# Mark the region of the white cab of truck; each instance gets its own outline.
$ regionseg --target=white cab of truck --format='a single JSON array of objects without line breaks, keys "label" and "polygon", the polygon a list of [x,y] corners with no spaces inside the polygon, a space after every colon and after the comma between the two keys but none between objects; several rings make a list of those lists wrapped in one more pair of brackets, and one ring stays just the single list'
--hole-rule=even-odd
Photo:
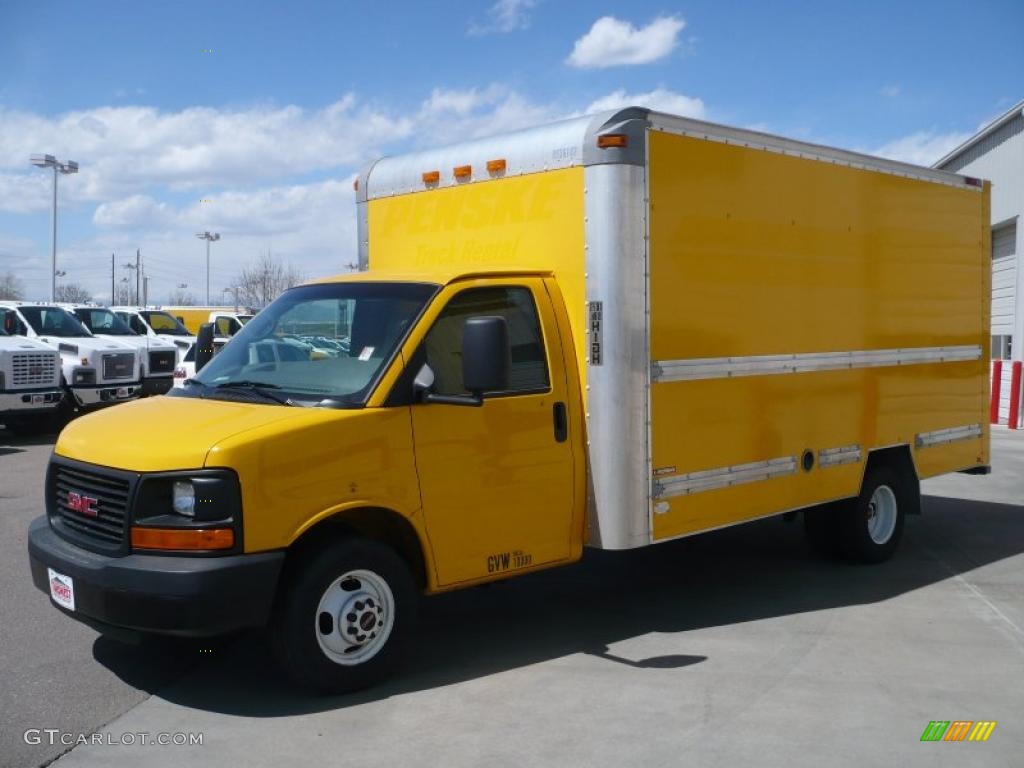
[{"label": "white cab of truck", "polygon": [[158,338],[175,346],[176,352],[176,362],[180,364],[196,341],[196,337],[178,320],[169,312],[142,307],[122,306],[113,306],[111,310],[136,333]]},{"label": "white cab of truck", "polygon": [[174,344],[147,334],[139,334],[110,309],[104,307],[85,305],[65,306],[92,333],[97,337],[115,340],[135,347],[140,356],[140,361],[142,384],[141,396],[164,394],[172,388],[174,371],[177,360],[177,352]]},{"label": "white cab of truck", "polygon": [[7,328],[15,328],[16,317],[13,311],[0,306],[0,423],[15,432],[28,431],[33,424],[47,422],[46,416],[55,412],[62,399],[60,355],[56,349],[40,341],[12,334]]},{"label": "white cab of truck", "polygon": [[60,352],[65,405],[73,410],[87,409],[133,399],[140,395],[141,385],[140,355],[134,347],[113,339],[96,337],[71,313],[59,306],[42,302],[0,301],[0,308],[12,311],[15,317],[12,327],[14,334],[43,342]]}]

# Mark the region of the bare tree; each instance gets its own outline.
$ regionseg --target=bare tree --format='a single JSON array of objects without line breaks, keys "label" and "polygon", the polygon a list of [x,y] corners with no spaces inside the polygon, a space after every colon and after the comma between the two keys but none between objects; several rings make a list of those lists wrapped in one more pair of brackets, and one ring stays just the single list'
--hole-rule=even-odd
[{"label": "bare tree", "polygon": [[90,291],[80,284],[74,283],[62,283],[57,286],[55,300],[59,302],[78,303],[86,303],[92,301],[92,295]]},{"label": "bare tree", "polygon": [[176,306],[194,306],[196,302],[195,296],[190,292],[181,288],[175,288],[170,294],[168,304]]},{"label": "bare tree", "polygon": [[23,298],[23,285],[13,272],[9,271],[0,276],[0,300],[19,300]]},{"label": "bare tree", "polygon": [[262,308],[275,299],[281,292],[302,282],[305,278],[301,271],[277,258],[268,250],[244,268],[233,281],[233,287],[237,287],[238,302],[242,305]]}]

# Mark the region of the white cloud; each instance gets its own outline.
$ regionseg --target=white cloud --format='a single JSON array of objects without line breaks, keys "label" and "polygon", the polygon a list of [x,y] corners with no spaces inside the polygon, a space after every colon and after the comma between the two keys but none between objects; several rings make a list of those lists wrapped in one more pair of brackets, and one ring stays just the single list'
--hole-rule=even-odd
[{"label": "white cloud", "polygon": [[566,63],[579,68],[601,68],[624,65],[634,65],[650,63],[666,56],[676,47],[679,33],[685,26],[685,22],[681,17],[669,16],[659,17],[646,26],[638,29],[632,23],[606,16],[597,20],[586,34],[575,42],[573,50]]},{"label": "white cloud", "polygon": [[[0,210],[43,209],[47,202],[39,197],[36,180],[46,175],[27,166],[30,153],[45,151],[80,162],[80,173],[61,184],[61,200],[103,201],[159,186],[181,189],[205,190],[351,166],[382,151],[383,146],[409,136],[413,120],[360,104],[350,94],[320,110],[307,110],[294,106],[275,107],[263,106],[229,110],[195,107],[172,113],[141,106],[102,107],[50,117],[0,109]],[[4,192],[14,185],[24,193],[24,199]],[[7,177],[3,170],[18,171]]]},{"label": "white cloud", "polygon": [[965,132],[956,132],[940,133],[932,131],[919,131],[894,140],[876,148],[867,151],[871,154],[894,160],[925,166],[930,166],[967,139],[973,134]]},{"label": "white cloud", "polygon": [[498,0],[488,9],[488,21],[482,24],[474,23],[470,24],[467,32],[471,35],[481,35],[493,33],[508,33],[528,28],[530,20],[529,11],[536,6],[538,0]]},{"label": "white cloud", "polygon": [[897,98],[901,93],[901,87],[897,84],[890,84],[881,88],[879,92],[882,95],[888,98]]},{"label": "white cloud", "polygon": [[705,105],[701,99],[686,96],[661,87],[646,93],[629,94],[622,88],[594,101],[584,110],[584,114],[632,106],[638,106],[687,117],[702,119],[706,117]]}]

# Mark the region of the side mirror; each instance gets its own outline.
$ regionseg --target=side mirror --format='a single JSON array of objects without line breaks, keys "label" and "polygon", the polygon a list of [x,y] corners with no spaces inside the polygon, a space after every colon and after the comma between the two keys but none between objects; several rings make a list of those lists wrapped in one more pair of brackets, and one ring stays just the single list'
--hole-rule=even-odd
[{"label": "side mirror", "polygon": [[195,354],[195,369],[197,373],[211,360],[214,354],[214,327],[213,323],[205,323],[200,326],[197,338]]},{"label": "side mirror", "polygon": [[433,370],[425,363],[418,372],[413,387],[419,402],[480,407],[484,402],[483,396],[485,392],[508,389],[511,354],[507,322],[503,317],[489,316],[479,316],[467,319],[464,326],[462,346],[462,363],[463,385],[471,394],[467,395],[447,395],[430,393],[435,377]]},{"label": "side mirror", "polygon": [[462,352],[463,381],[466,389],[476,397],[481,398],[484,392],[508,389],[511,360],[509,335],[507,322],[505,318],[497,316],[476,316],[466,320],[463,333]]}]

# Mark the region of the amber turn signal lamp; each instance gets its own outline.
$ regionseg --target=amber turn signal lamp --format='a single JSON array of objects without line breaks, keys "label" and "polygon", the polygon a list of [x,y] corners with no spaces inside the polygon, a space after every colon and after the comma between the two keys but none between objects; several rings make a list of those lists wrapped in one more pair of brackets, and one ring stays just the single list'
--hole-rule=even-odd
[{"label": "amber turn signal lamp", "polygon": [[234,546],[234,532],[231,528],[190,529],[131,527],[131,543],[133,548],[167,550],[206,550],[229,549]]},{"label": "amber turn signal lamp", "polygon": [[607,148],[625,148],[628,144],[628,137],[624,134],[605,134],[597,137],[597,146],[602,149]]}]

